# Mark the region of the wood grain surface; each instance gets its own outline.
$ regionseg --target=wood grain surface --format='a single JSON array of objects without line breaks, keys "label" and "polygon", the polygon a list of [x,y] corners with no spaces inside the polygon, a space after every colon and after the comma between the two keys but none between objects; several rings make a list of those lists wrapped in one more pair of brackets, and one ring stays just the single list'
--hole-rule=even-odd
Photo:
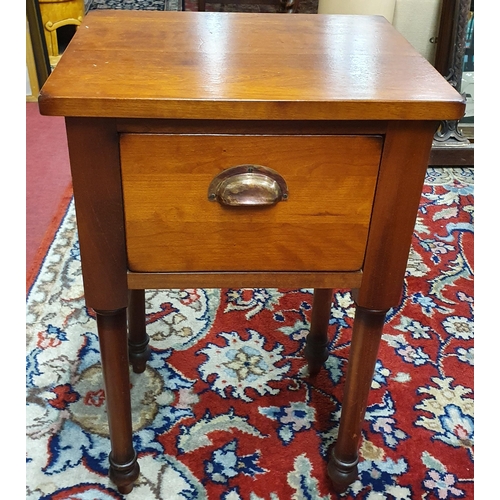
[{"label": "wood grain surface", "polygon": [[425,59],[382,16],[290,15],[251,13],[112,11],[90,11],[41,92],[40,107],[42,114],[128,118],[172,118],[297,120],[302,119],[370,120],[417,119],[434,120],[462,118],[465,107],[463,99]]},{"label": "wood grain surface", "polygon": [[[383,141],[379,136],[265,136],[122,134],[121,140],[122,180],[129,270],[142,272],[185,271],[356,271],[362,268]],[[228,207],[207,199],[207,191],[213,178],[230,167],[248,163],[266,166],[279,172],[288,184],[289,198],[269,207]]]}]

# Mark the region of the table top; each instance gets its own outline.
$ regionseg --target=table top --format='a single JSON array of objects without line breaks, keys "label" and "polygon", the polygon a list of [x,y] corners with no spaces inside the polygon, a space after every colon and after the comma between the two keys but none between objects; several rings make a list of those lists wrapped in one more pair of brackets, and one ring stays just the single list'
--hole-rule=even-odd
[{"label": "table top", "polygon": [[58,64],[41,90],[39,101],[41,113],[49,115],[137,118],[247,119],[278,120],[438,120],[462,118],[465,106],[462,96],[381,16],[302,14],[120,11],[105,10],[88,13]]}]

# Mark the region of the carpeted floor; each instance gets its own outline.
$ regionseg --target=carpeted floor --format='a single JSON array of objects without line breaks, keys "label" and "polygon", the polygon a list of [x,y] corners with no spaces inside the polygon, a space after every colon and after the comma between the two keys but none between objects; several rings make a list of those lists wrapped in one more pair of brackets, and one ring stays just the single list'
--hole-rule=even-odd
[{"label": "carpeted floor", "polygon": [[[142,474],[128,500],[211,499],[215,500],[392,499],[396,500],[474,498],[473,358],[473,169],[429,169],[413,240],[402,304],[390,312],[385,329],[363,429],[359,478],[342,498],[331,493],[326,475],[326,454],[336,437],[354,308],[349,291],[337,290],[332,305],[330,325],[331,353],[324,369],[315,380],[308,378],[302,354],[311,306],[311,290],[248,289],[148,291],[147,327],[153,349],[148,369],[143,375],[131,375],[135,442]],[[94,315],[84,307],[74,210],[71,204],[27,298],[27,500],[121,499],[106,475],[109,444]]]},{"label": "carpeted floor", "polygon": [[41,116],[38,109],[38,104],[30,102],[26,104],[26,275],[27,289],[31,286],[40,267],[42,261],[51,243],[72,195],[70,170],[64,118]]}]

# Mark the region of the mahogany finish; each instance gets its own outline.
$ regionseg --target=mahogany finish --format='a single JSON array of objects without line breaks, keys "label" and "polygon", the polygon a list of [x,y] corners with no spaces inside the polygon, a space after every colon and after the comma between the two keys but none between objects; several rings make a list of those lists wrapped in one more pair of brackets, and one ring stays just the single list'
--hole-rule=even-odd
[{"label": "mahogany finish", "polygon": [[411,240],[429,156],[435,124],[427,121],[409,122],[395,122],[390,123],[387,131],[379,173],[376,196],[374,201],[369,234],[363,268],[363,280],[356,300],[358,304],[371,309],[388,309],[399,304]]},{"label": "mahogany finish", "polygon": [[362,277],[362,271],[346,272],[304,272],[300,271],[272,272],[206,272],[202,273],[196,272],[158,273],[133,272],[128,271],[128,286],[132,289],[150,288],[155,289],[212,288],[285,288],[289,289],[302,288],[323,288],[328,287],[334,283],[337,288],[357,288],[361,285]]},{"label": "mahogany finish", "polygon": [[[382,146],[382,138],[366,136],[340,136],[206,135],[122,134],[120,141],[128,259],[128,266],[131,271],[153,272],[206,271],[329,271],[357,271],[362,267]],[[270,207],[228,207],[215,202],[207,203],[207,187],[219,173],[231,167],[247,163],[266,166],[279,172],[287,182],[289,198]],[[207,253],[200,259],[200,246]],[[319,233],[323,234],[320,240],[314,237]],[[258,234],[259,246],[254,244]]]},{"label": "mahogany finish", "polygon": [[358,473],[357,468],[359,443],[361,439],[361,431],[366,409],[368,396],[372,381],[383,327],[387,310],[380,311],[366,309],[358,305],[356,309],[348,367],[343,399],[340,423],[336,444],[331,454],[328,466],[328,472],[335,490],[342,491],[351,483],[357,479]]},{"label": "mahogany finish", "polygon": [[[110,476],[123,494],[131,490],[139,471],[132,443],[128,356],[135,372],[143,372],[149,351],[144,316],[144,288],[239,287],[315,288],[310,333],[305,351],[311,376],[317,373],[328,356],[328,326],[333,288],[353,288],[357,307],[339,433],[328,467],[333,487],[341,493],[356,479],[359,441],[386,311],[398,304],[427,163],[437,122],[462,118],[465,107],[462,98],[426,60],[381,16],[354,16],[122,11],[92,11],[86,18],[42,90],[39,103],[42,114],[66,116],[86,302],[96,310],[111,437]],[[226,207],[209,200],[206,193],[212,178],[237,163],[268,164],[289,183],[289,199],[267,207]],[[233,243],[249,257],[229,259],[221,251]],[[257,258],[262,240],[267,242],[268,259]],[[283,241],[274,234],[283,231]],[[200,237],[204,245],[192,243]],[[184,197],[173,196],[180,189]]]},{"label": "mahogany finish", "polygon": [[128,325],[128,351],[129,359],[135,373],[143,373],[150,355],[149,340],[146,330],[145,316],[146,312],[145,301],[145,289],[133,289],[129,291],[129,302],[127,311]]},{"label": "mahogany finish", "polygon": [[103,310],[115,310],[127,307],[128,299],[126,276],[127,264],[124,229],[124,221],[118,138],[115,121],[111,119],[66,118],[66,126],[78,231],[85,298],[88,307]]},{"label": "mahogany finish", "polygon": [[284,16],[273,14],[123,11],[90,11],[45,86],[40,98],[41,113],[70,116],[132,118],[276,120],[440,120],[445,116],[462,117],[464,100],[419,53],[381,16],[363,16],[303,15]]},{"label": "mahogany finish", "polygon": [[324,289],[316,288],[314,291],[310,331],[307,337],[304,355],[308,362],[309,375],[313,376],[317,374],[329,356],[328,345],[329,341],[328,336],[328,330],[331,308],[333,289]]},{"label": "mahogany finish", "polygon": [[139,477],[139,467],[136,454],[132,442],[132,426],[129,369],[128,371],[126,308],[113,311],[107,311],[95,310],[96,314],[106,399],[111,446],[111,452],[109,456],[110,466],[109,474],[112,481],[117,485],[120,492],[127,493],[132,490],[133,482]]}]

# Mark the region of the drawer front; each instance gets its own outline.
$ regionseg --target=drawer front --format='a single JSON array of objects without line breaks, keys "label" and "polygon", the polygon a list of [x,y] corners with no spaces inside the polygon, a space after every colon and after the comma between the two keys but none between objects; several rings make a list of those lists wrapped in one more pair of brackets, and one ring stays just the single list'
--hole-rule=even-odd
[{"label": "drawer front", "polygon": [[[383,141],[381,136],[281,136],[122,134],[120,142],[128,260],[129,269],[136,272],[223,271],[354,271],[362,267]],[[279,173],[287,184],[288,198],[269,206],[230,206],[209,199],[208,192],[212,180],[228,168],[244,164],[253,164],[267,167]]]}]

